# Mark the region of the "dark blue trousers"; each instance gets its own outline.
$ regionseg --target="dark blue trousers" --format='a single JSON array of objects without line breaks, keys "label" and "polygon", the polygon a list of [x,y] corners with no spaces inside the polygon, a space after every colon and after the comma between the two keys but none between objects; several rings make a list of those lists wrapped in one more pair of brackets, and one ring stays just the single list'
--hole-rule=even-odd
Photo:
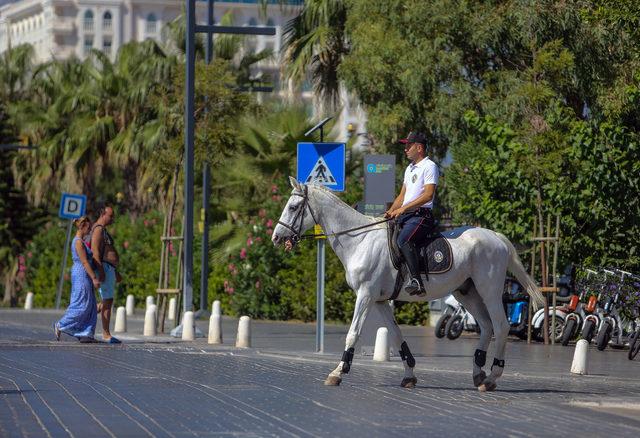
[{"label": "dark blue trousers", "polygon": [[398,217],[397,223],[402,228],[397,239],[398,246],[402,247],[408,242],[410,242],[417,246],[423,242],[430,233],[434,225],[434,220],[430,210],[426,209],[420,209],[416,212],[406,213]]}]

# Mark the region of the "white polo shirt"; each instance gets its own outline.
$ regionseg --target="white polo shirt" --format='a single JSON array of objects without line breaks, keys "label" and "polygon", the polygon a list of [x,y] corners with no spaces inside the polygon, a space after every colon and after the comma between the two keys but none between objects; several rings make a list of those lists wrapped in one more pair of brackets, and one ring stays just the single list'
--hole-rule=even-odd
[{"label": "white polo shirt", "polygon": [[[428,184],[438,184],[439,172],[437,165],[427,157],[426,157],[416,164],[412,163],[406,168],[404,178],[405,194],[402,206],[403,206],[411,202],[420,196],[424,191],[424,186]],[[433,199],[422,206],[431,209],[433,208]]]}]

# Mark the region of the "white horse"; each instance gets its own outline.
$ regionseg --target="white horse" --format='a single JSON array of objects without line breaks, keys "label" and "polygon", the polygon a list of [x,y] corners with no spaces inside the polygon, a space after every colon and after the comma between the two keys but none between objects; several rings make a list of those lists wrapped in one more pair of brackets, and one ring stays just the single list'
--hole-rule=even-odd
[{"label": "white horse", "polygon": [[[290,178],[293,189],[272,236],[274,245],[286,243],[289,248],[298,241],[301,235],[315,224],[321,225],[333,250],[345,267],[347,284],[357,293],[353,318],[346,339],[345,350],[338,366],[325,379],[325,385],[339,385],[350,368],[355,346],[369,310],[376,305],[385,316],[392,342],[399,351],[404,365],[403,387],[414,387],[417,381],[413,371],[415,361],[396,323],[391,309],[385,302],[393,293],[397,272],[392,265],[387,240],[387,224],[358,212],[343,202],[329,190],[319,185],[304,185]],[[496,387],[496,380],[503,374],[505,350],[509,328],[502,302],[502,291],[507,270],[511,272],[526,289],[536,307],[544,300],[535,283],[527,274],[513,246],[504,235],[487,229],[468,227],[444,233],[452,248],[453,264],[448,272],[429,276],[428,281],[424,282],[427,292],[426,296],[410,296],[402,290],[397,299],[401,301],[426,301],[440,298],[454,291],[454,296],[469,310],[480,325],[481,332],[473,362],[473,383],[481,391],[493,391]],[[489,377],[482,369],[486,361],[486,354],[492,335],[495,335],[496,352]]]}]

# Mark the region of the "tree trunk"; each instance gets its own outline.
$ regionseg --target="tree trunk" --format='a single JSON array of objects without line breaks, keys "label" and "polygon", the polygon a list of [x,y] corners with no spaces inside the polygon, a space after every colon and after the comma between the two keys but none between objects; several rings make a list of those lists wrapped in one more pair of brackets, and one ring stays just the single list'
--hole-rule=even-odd
[{"label": "tree trunk", "polygon": [[6,306],[15,307],[17,304],[16,278],[18,270],[18,264],[16,260],[13,264],[9,270],[7,270],[4,276],[4,290],[3,305]]}]

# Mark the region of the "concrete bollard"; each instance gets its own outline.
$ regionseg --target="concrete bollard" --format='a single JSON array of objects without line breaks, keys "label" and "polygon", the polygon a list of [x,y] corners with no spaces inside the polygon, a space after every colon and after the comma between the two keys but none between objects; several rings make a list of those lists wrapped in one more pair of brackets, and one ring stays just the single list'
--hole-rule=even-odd
[{"label": "concrete bollard", "polygon": [[25,300],[24,309],[27,310],[32,310],[33,308],[33,299],[34,295],[33,292],[28,292]]},{"label": "concrete bollard", "polygon": [[251,320],[249,316],[241,316],[239,321],[237,337],[236,342],[236,347],[243,348],[251,348]]},{"label": "concrete bollard", "polygon": [[146,308],[148,309],[150,305],[154,305],[154,297],[152,296],[147,296],[146,299]]},{"label": "concrete bollard", "polygon": [[127,330],[126,312],[125,307],[121,306],[117,308],[115,321],[114,328],[114,333],[125,333]]},{"label": "concrete bollard", "polygon": [[126,299],[126,316],[133,316],[135,311],[135,299],[133,295],[129,294]]},{"label": "concrete bollard", "polygon": [[193,341],[195,338],[195,325],[194,314],[191,310],[184,313],[182,321],[182,340],[187,341]]},{"label": "concrete bollard", "polygon": [[221,314],[212,313],[209,323],[209,327],[208,342],[210,344],[223,344],[222,338],[221,317]]},{"label": "concrete bollard", "polygon": [[383,362],[389,361],[389,353],[388,330],[386,327],[380,327],[377,331],[375,343],[373,356],[373,360]]},{"label": "concrete bollard", "polygon": [[580,339],[576,344],[573,360],[571,368],[571,373],[573,374],[588,375],[588,363],[587,356],[589,345],[588,340]]},{"label": "concrete bollard", "polygon": [[221,315],[221,304],[219,300],[215,300],[212,304],[212,315]]},{"label": "concrete bollard", "polygon": [[143,333],[144,336],[156,336],[156,312],[157,308],[155,304],[150,304],[145,313],[145,317]]},{"label": "concrete bollard", "polygon": [[167,319],[171,321],[175,321],[176,307],[176,298],[171,298],[169,302],[169,307]]}]

